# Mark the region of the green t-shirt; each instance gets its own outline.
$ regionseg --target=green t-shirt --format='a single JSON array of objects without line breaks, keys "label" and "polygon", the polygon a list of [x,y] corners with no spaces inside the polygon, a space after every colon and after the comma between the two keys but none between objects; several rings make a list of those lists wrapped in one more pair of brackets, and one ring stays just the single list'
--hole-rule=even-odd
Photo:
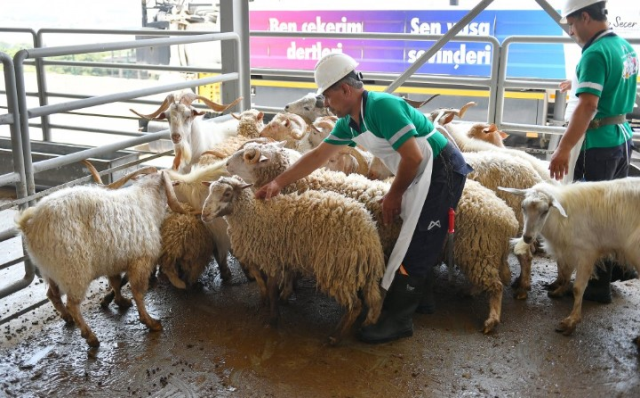
[{"label": "green t-shirt", "polygon": [[[596,119],[631,113],[635,102],[639,63],[637,55],[632,46],[624,39],[616,35],[606,35],[595,41],[585,49],[577,66],[578,87],[575,94],[588,93],[599,96]],[[631,126],[626,122],[622,125],[608,125],[593,129],[588,129],[585,136],[584,149],[614,147],[622,144],[628,140],[632,133]]]},{"label": "green t-shirt", "polygon": [[[348,115],[339,119],[331,133],[324,141],[334,145],[356,145],[352,138],[358,136],[365,130],[365,125],[376,137],[386,139],[396,151],[409,137],[423,137],[432,132],[434,127],[430,120],[422,113],[409,105],[402,98],[387,93],[371,92],[365,91],[363,99],[364,103],[363,110],[364,115],[360,115],[360,127],[362,131],[358,131],[357,126],[351,122],[351,117]],[[440,132],[436,132],[427,139],[433,151],[433,156],[436,157],[447,144],[447,140]],[[361,121],[364,116],[364,123]]]}]

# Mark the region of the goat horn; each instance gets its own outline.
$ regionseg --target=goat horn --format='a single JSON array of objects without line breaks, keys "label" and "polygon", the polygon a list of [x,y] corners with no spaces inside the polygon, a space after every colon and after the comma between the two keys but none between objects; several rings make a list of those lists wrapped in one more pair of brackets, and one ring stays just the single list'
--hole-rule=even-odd
[{"label": "goat horn", "polygon": [[145,114],[138,113],[138,112],[132,109],[129,110],[138,116],[149,120],[150,120],[154,119],[168,108],[171,103],[175,100],[173,94],[169,94],[165,99],[158,109],[154,112],[150,114],[145,115]]},{"label": "goat horn", "polygon": [[473,102],[469,102],[462,107],[457,114],[458,117],[462,118],[468,108],[469,108],[477,105],[476,102],[471,101]]},{"label": "goat horn", "polygon": [[97,184],[99,184],[103,185],[103,182],[99,173],[92,163],[85,159],[81,161],[88,169],[94,180]]},{"label": "goat horn", "polygon": [[203,96],[197,95],[194,93],[186,93],[182,98],[186,100],[184,104],[190,105],[195,100],[200,100],[205,104],[211,109],[218,112],[223,112],[239,103],[243,98],[242,96],[238,98],[228,105],[216,103]]},{"label": "goat horn", "polygon": [[406,102],[413,107],[413,108],[418,109],[429,103],[430,101],[439,96],[441,95],[439,94],[435,94],[432,96],[424,101],[418,101],[407,99],[409,98],[404,98],[405,102]]},{"label": "goat horn", "polygon": [[178,200],[175,194],[172,184],[171,180],[167,172],[163,171],[161,173],[167,197],[167,203],[172,211],[176,213],[184,214],[188,214],[182,206]]},{"label": "goat horn", "polygon": [[107,188],[112,189],[118,189],[131,179],[141,174],[149,174],[157,172],[156,167],[148,166],[137,170],[106,186]]}]

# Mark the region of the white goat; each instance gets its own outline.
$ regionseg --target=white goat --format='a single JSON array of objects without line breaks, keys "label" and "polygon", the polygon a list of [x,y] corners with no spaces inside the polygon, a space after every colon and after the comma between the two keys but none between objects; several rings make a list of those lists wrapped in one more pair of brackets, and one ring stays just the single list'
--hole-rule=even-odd
[{"label": "white goat", "polygon": [[[99,340],[83,319],[79,308],[90,282],[100,276],[107,276],[115,294],[115,302],[122,307],[130,306],[131,302],[120,295],[121,272],[126,272],[129,278],[132,293],[142,322],[153,331],[162,330],[161,324],[147,313],[144,302],[144,295],[147,289],[149,276],[156,265],[161,248],[160,227],[165,217],[167,203],[177,212],[184,212],[174,196],[169,177],[164,172],[145,176],[130,186],[117,190],[110,190],[102,186],[76,186],[58,191],[46,197],[35,206],[27,209],[16,217],[16,224],[21,233],[30,257],[49,284],[47,296],[66,322],[75,322],[81,328],[81,334],[90,346],[99,346]],[[62,303],[61,294],[67,294],[67,306]]]},{"label": "white goat", "polygon": [[309,93],[297,100],[286,105],[284,109],[287,112],[296,114],[300,116],[309,124],[310,124],[320,117],[326,116],[330,116],[331,114],[328,109],[324,105],[324,96],[313,93]]},{"label": "white goat", "polygon": [[223,141],[228,137],[237,135],[237,122],[234,118],[231,128],[223,129],[218,123],[212,122],[202,123],[200,116],[205,114],[192,106],[193,101],[200,100],[213,110],[219,112],[223,112],[241,101],[242,96],[226,106],[215,103],[204,97],[189,91],[181,91],[168,95],[158,109],[150,114],[143,114],[131,109],[134,114],[146,119],[167,119],[170,125],[171,139],[174,145],[175,157],[173,164],[173,168],[183,173],[189,172],[193,164],[197,163],[202,153],[213,147],[217,143]]},{"label": "white goat", "polygon": [[612,255],[622,263],[630,263],[640,272],[640,212],[640,178],[627,178],[610,181],[584,182],[567,185],[554,185],[543,182],[528,189],[501,188],[505,191],[524,196],[522,207],[525,222],[522,240],[529,243],[539,234],[544,237],[543,245],[548,252],[556,257],[558,265],[558,278],[551,286],[555,289],[548,294],[552,297],[560,297],[570,289],[570,279],[573,271],[577,270],[573,288],[574,304],[571,314],[561,322],[556,330],[566,335],[570,335],[582,317],[581,310],[583,294],[594,268],[594,264],[603,256]]}]

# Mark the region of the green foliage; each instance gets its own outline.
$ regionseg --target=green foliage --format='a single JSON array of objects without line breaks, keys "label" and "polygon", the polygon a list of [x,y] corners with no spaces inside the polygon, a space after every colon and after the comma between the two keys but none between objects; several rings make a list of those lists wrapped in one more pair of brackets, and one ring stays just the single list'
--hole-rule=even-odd
[{"label": "green foliage", "polygon": [[[92,76],[114,76],[126,78],[136,78],[140,76],[139,71],[116,68],[108,68],[88,66],[60,65],[51,65],[46,67],[48,72],[64,74]],[[135,50],[123,50],[119,51],[70,55],[47,58],[48,61],[68,61],[81,62],[128,63],[136,63]],[[13,58],[18,51],[27,48],[32,48],[31,45],[22,43],[18,44],[12,43],[8,43],[0,41],[0,52],[3,52]],[[33,69],[27,65],[25,69]],[[2,65],[0,65],[0,70],[2,69]]]}]

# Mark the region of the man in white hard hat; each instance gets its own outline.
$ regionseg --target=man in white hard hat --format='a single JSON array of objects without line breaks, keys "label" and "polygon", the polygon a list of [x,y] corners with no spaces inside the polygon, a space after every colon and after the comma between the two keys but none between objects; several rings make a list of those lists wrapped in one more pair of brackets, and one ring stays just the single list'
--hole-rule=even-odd
[{"label": "man in white hard hat", "polygon": [[[396,177],[382,200],[383,222],[388,225],[397,217],[403,218],[402,230],[387,263],[387,267],[381,286],[387,290],[382,313],[377,323],[360,329],[358,337],[366,343],[380,343],[410,336],[413,332],[412,316],[419,306],[425,290],[432,286],[433,268],[437,263],[447,234],[449,208],[455,209],[460,198],[467,174],[472,171],[458,150],[441,135],[426,116],[406,103],[402,98],[386,93],[365,91],[360,72],[355,71],[358,63],[347,54],[333,53],[323,57],[316,65],[314,76],[320,94],[324,95],[326,104],[339,118],[332,132],[318,147],[307,153],[279,176],[256,192],[258,198],[269,198],[279,193],[282,188],[323,166],[344,145],[361,145],[383,161]],[[431,312],[433,302],[427,302],[425,312]]]},{"label": "man in white hard hat", "polygon": [[[606,1],[588,0],[567,0],[559,23],[569,24],[570,33],[582,48],[582,55],[576,69],[577,81],[576,93],[578,101],[567,128],[552,157],[549,168],[552,177],[559,180],[568,172],[571,150],[584,135],[584,141],[576,163],[573,177],[573,181],[592,181],[609,180],[627,177],[632,146],[632,130],[626,119],[626,114],[632,112],[635,101],[639,64],[637,54],[629,43],[609,29],[607,18]],[[583,299],[605,303],[611,302],[610,282],[614,268],[614,262],[605,261],[605,266],[597,269],[598,278],[590,281],[584,293]],[[636,273],[626,274],[619,272],[618,278],[638,277]],[[616,266],[616,273],[622,269]]]}]

